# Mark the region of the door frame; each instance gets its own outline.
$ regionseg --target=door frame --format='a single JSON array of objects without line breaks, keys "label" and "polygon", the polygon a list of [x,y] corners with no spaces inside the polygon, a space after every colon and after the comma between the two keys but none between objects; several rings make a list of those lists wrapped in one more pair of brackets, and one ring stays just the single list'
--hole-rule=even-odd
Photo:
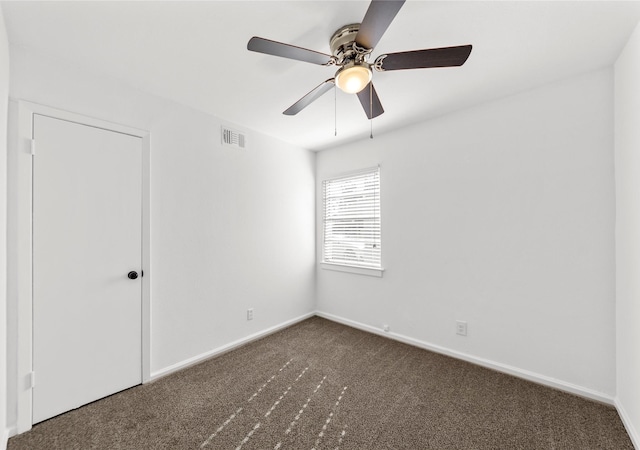
[{"label": "door frame", "polygon": [[141,138],[142,152],[142,228],[141,232],[142,242],[141,262],[144,275],[141,279],[142,323],[142,347],[141,351],[142,383],[150,382],[151,335],[150,268],[150,132],[29,102],[18,100],[18,126],[17,153],[17,218],[18,222],[17,237],[17,277],[18,311],[17,338],[17,434],[30,430],[33,424],[32,413],[32,389],[37,381],[33,375],[33,251],[32,247],[33,231],[32,227],[33,209],[33,159],[32,155],[33,119],[36,114],[130,135]]}]

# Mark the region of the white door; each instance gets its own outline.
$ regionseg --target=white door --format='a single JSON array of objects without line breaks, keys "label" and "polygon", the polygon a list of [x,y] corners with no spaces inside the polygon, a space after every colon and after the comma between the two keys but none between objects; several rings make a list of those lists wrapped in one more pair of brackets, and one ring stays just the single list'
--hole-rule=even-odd
[{"label": "white door", "polygon": [[140,138],[116,132],[44,116],[35,115],[33,129],[36,153],[33,159],[33,365],[35,384],[33,391],[33,424],[141,383],[141,280],[128,278],[129,272],[141,272],[141,193],[142,147]]}]

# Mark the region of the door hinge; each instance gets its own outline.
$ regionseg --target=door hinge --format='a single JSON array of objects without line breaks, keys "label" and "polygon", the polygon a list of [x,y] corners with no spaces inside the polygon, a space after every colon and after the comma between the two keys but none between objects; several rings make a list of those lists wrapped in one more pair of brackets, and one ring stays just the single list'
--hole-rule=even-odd
[{"label": "door hinge", "polygon": [[30,143],[30,147],[31,155],[35,155],[36,153],[36,143],[35,139],[31,139]]},{"label": "door hinge", "polygon": [[35,386],[35,372],[30,372],[29,377],[29,386],[32,390]]}]

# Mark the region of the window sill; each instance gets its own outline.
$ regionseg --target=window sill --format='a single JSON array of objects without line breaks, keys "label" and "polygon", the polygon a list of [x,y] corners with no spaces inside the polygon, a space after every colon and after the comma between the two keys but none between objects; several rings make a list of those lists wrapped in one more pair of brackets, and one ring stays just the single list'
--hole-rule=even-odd
[{"label": "window sill", "polygon": [[379,269],[350,266],[321,262],[321,268],[326,270],[330,270],[351,273],[362,275],[377,277],[382,277],[383,275],[384,269]]}]

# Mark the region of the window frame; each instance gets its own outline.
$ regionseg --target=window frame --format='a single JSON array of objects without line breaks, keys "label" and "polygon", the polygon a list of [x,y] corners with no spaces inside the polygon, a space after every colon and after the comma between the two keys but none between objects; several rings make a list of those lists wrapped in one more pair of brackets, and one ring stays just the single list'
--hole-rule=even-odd
[{"label": "window frame", "polygon": [[[384,272],[381,243],[382,239],[382,223],[381,200],[381,170],[379,165],[377,166],[340,174],[333,177],[327,178],[322,181],[322,221],[321,258],[320,265],[322,269],[372,276],[377,277],[382,277]],[[325,257],[326,249],[326,189],[327,183],[334,181],[358,177],[367,174],[373,173],[377,171],[378,191],[377,200],[376,198],[378,213],[378,229],[380,237],[378,244],[380,246],[379,263],[378,267],[364,266],[346,263],[326,261]]]}]

